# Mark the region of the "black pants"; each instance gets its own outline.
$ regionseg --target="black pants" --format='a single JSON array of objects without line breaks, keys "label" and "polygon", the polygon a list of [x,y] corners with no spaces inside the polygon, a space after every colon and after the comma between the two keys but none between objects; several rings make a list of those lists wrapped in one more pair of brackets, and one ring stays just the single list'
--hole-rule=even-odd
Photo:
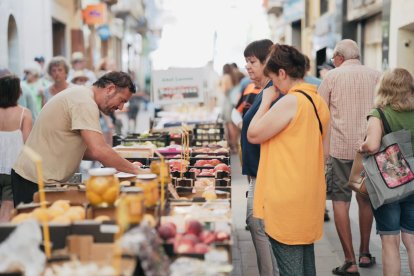
[{"label": "black pants", "polygon": [[34,193],[38,191],[38,187],[37,183],[32,182],[22,177],[18,174],[12,169],[11,174],[11,179],[12,189],[13,195],[14,205],[16,208],[18,204],[22,202],[25,203],[29,203],[33,202],[33,197]]}]

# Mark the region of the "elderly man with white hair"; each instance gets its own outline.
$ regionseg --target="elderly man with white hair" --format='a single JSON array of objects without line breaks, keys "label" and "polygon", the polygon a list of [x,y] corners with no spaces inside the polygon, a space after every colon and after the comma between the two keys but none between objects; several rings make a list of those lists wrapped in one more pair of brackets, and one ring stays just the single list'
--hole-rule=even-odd
[{"label": "elderly man with white hair", "polygon": [[[355,41],[347,39],[338,42],[333,53],[332,62],[336,68],[329,71],[319,87],[318,91],[328,104],[331,114],[330,138],[326,139],[330,144],[325,145],[325,149],[329,149],[329,155],[332,167],[331,173],[327,174],[327,180],[332,182],[332,191],[330,195],[333,205],[335,225],[341,242],[345,257],[345,261],[343,265],[333,269],[333,274],[340,275],[359,275],[358,269],[352,242],[352,237],[349,214],[350,203],[352,196],[352,191],[347,185],[356,151],[364,136],[366,128],[366,116],[372,108],[376,85],[380,77],[379,72],[361,64],[360,59],[360,51]],[[356,196],[359,209],[359,221],[361,241],[359,251],[359,267],[371,267],[375,262],[375,257],[371,256],[369,249],[370,234],[373,220],[373,216],[369,200],[358,194]]]}]

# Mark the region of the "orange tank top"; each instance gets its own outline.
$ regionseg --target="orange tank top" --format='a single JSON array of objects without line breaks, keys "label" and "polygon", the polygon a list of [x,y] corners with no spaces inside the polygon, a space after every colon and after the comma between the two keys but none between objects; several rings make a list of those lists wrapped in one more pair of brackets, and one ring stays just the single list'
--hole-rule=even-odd
[{"label": "orange tank top", "polygon": [[306,97],[294,90],[301,90],[310,95],[315,104],[324,130],[326,130],[330,115],[327,105],[323,99],[317,94],[315,86],[303,83],[293,87],[288,93],[297,96],[297,112],[285,129],[270,139],[261,144],[261,153],[254,199],[254,216],[264,219],[266,233],[274,239],[282,243],[290,245],[311,244],[322,237],[323,231],[323,218],[325,205],[326,189],[324,171],[323,138],[320,132],[318,120],[311,102]]}]

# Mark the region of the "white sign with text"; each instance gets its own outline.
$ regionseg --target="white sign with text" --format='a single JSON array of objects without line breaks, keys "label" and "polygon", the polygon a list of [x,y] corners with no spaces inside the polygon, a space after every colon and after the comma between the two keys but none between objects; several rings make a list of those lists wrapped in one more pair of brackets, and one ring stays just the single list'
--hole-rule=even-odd
[{"label": "white sign with text", "polygon": [[163,104],[170,104],[186,102],[202,102],[204,99],[204,68],[177,68],[176,69],[160,70],[153,71],[152,78],[152,98],[154,103]]}]

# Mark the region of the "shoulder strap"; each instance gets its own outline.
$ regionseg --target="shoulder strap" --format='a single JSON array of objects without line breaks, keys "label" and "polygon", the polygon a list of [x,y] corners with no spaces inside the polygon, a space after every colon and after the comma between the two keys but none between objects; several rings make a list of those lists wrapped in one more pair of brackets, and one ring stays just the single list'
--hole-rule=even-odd
[{"label": "shoulder strap", "polygon": [[302,94],[312,103],[317,119],[318,119],[319,127],[321,134],[323,134],[323,131],[322,124],[315,105],[311,97],[306,93],[300,90],[296,90],[296,92],[298,92]]},{"label": "shoulder strap", "polygon": [[382,109],[378,108],[376,108],[379,113],[380,116],[384,127],[384,130],[385,134],[391,133],[392,131],[386,118],[384,113],[383,113]]},{"label": "shoulder strap", "polygon": [[22,106],[22,110],[20,118],[19,129],[23,128],[22,127],[22,124],[24,112],[24,108]]}]

